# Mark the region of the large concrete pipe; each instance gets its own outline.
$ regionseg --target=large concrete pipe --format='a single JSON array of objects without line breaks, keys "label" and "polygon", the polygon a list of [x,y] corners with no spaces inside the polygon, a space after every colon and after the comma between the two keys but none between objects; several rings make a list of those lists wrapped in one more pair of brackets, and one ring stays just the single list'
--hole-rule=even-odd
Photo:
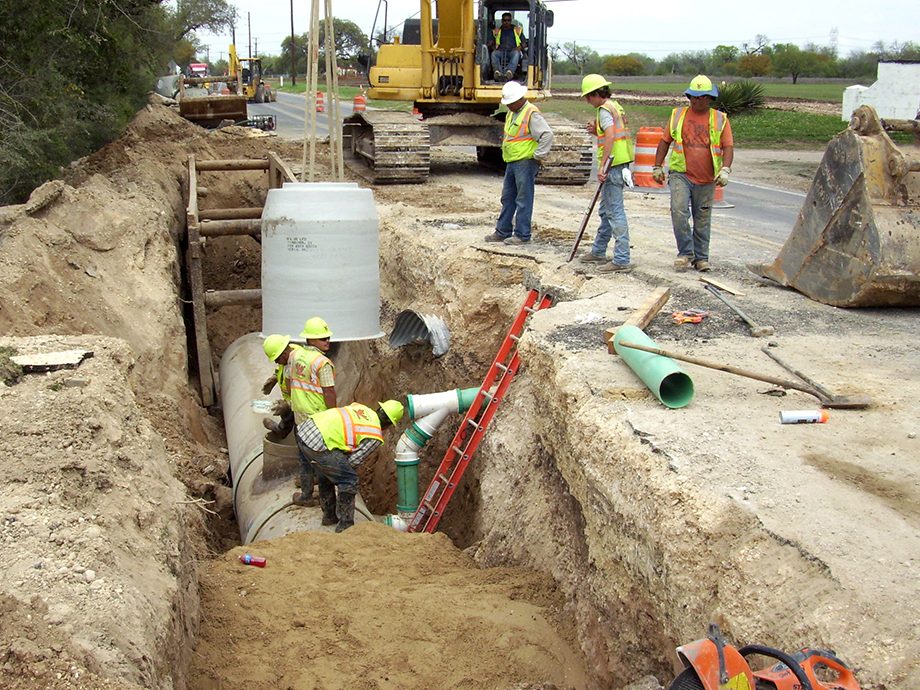
[{"label": "large concrete pipe", "polygon": [[[282,444],[271,443],[261,422],[266,414],[254,412],[252,402],[256,399],[281,399],[276,387],[271,397],[262,395],[261,386],[274,370],[262,348],[263,339],[259,333],[250,333],[238,339],[228,347],[220,362],[220,386],[233,486],[234,507],[243,545],[258,540],[281,537],[290,532],[319,530],[332,531],[334,527],[321,527],[321,508],[294,506],[291,500],[296,491],[295,480],[299,473],[299,456],[292,432]],[[371,520],[371,516],[359,494],[356,503],[355,522]]]}]

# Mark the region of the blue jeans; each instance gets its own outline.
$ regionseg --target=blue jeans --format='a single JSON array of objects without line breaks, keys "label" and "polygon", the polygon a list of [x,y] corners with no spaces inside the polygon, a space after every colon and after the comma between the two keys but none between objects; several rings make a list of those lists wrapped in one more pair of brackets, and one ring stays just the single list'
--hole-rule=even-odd
[{"label": "blue jeans", "polygon": [[502,72],[509,71],[516,72],[520,62],[521,52],[516,50],[506,51],[496,49],[492,53],[491,58],[491,62],[494,70]]},{"label": "blue jeans", "polygon": [[601,202],[599,213],[601,221],[591,251],[595,256],[604,257],[610,240],[614,239],[613,255],[612,259],[614,264],[623,265],[630,265],[630,243],[628,223],[626,218],[623,193],[625,184],[623,177],[623,169],[629,167],[629,163],[611,166],[607,178],[602,185]]},{"label": "blue jeans", "polygon": [[501,200],[502,208],[496,226],[495,234],[502,237],[508,237],[513,234],[517,236],[523,241],[531,241],[531,224],[533,209],[535,179],[540,166],[534,159],[525,159],[508,163],[505,170]]},{"label": "blue jeans", "polygon": [[[670,172],[669,177],[671,218],[679,256],[689,258],[693,264],[709,260],[709,246],[710,242],[712,205],[715,193],[715,183],[704,185],[695,184],[688,180],[685,174],[678,172]],[[692,232],[690,223],[691,213],[693,222]]]},{"label": "blue jeans", "polygon": [[321,499],[330,492],[335,495],[334,486],[341,493],[358,494],[358,475],[356,471],[350,464],[348,454],[338,449],[327,450],[320,452],[314,451],[303,444],[298,437],[298,447],[302,456],[310,461],[315,472],[316,478]]}]

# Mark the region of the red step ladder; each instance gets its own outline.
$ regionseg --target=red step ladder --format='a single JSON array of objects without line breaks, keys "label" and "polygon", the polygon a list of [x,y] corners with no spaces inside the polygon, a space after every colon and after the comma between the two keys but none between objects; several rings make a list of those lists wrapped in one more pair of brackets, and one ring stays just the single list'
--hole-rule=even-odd
[{"label": "red step ladder", "polygon": [[537,290],[530,290],[479,390],[475,400],[464,418],[408,527],[408,532],[433,532],[464,473],[503,396],[519,367],[518,342],[530,315],[552,305],[551,295],[540,295]]}]

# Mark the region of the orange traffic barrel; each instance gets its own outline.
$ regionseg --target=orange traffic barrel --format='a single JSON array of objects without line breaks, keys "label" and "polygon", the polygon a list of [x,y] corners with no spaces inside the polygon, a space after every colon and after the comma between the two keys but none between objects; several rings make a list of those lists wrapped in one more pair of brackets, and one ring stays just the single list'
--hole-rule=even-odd
[{"label": "orange traffic barrel", "polygon": [[324,105],[324,94],[322,91],[318,91],[316,95],[316,112],[321,113],[325,112]]},{"label": "orange traffic barrel", "polygon": [[361,112],[366,110],[366,97],[360,93],[354,96],[353,103],[353,112]]},{"label": "orange traffic barrel", "polygon": [[638,132],[635,150],[635,159],[633,169],[634,184],[639,187],[654,188],[661,188],[665,185],[657,182],[652,177],[652,172],[654,165],[656,152],[663,135],[663,129],[659,127],[641,127]]},{"label": "orange traffic barrel", "polygon": [[733,208],[736,206],[724,200],[724,187],[716,185],[714,198],[712,208]]}]

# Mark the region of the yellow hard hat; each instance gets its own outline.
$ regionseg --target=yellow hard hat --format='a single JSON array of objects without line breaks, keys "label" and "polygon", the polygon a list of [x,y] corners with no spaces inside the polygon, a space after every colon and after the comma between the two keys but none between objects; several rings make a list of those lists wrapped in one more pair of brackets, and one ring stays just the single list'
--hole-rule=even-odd
[{"label": "yellow hard hat", "polygon": [[274,334],[267,336],[263,344],[263,348],[267,357],[273,362],[283,353],[290,343],[290,337],[285,335]]},{"label": "yellow hard hat", "polygon": [[605,86],[611,85],[611,82],[606,80],[602,75],[596,74],[589,74],[584,77],[582,83],[582,97]]},{"label": "yellow hard hat", "polygon": [[400,421],[404,413],[404,406],[399,402],[393,399],[377,403],[379,408],[383,410],[394,426]]},{"label": "yellow hard hat", "polygon": [[299,335],[306,340],[317,339],[324,339],[332,336],[332,333],[325,321],[318,317],[314,317],[307,320],[305,324],[304,331]]},{"label": "yellow hard hat", "polygon": [[686,95],[700,97],[698,96],[708,95],[714,98],[718,97],[718,89],[714,86],[709,78],[704,75],[697,75],[691,82],[689,88],[683,93]]}]

